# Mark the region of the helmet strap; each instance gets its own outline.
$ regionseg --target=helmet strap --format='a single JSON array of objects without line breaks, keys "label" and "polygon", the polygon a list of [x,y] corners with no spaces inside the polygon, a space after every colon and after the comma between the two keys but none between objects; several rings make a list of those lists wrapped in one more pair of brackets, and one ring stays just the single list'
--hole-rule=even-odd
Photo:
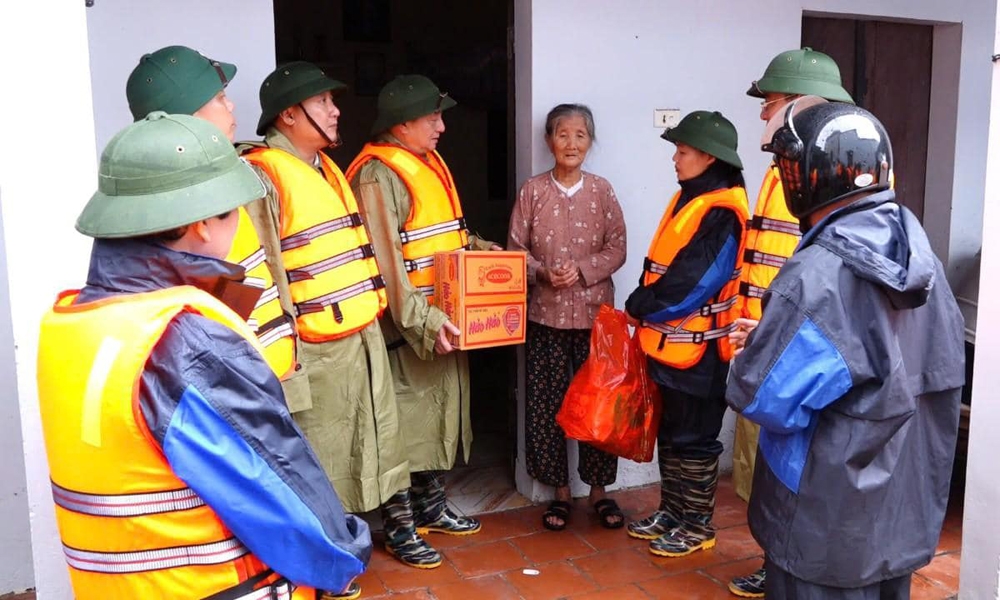
[{"label": "helmet strap", "polygon": [[333,148],[338,147],[341,143],[338,135],[338,139],[331,138],[316,122],[301,102],[298,105],[309,122],[312,126],[328,143],[328,147]]}]

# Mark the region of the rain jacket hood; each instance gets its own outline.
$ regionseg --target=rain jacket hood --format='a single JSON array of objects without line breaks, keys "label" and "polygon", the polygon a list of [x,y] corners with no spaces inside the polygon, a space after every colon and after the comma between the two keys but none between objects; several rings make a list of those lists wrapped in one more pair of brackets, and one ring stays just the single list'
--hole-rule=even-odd
[{"label": "rain jacket hood", "polygon": [[924,305],[935,282],[935,259],[925,232],[912,213],[894,202],[894,191],[888,190],[862,198],[839,210],[832,213],[806,233],[800,244],[800,250],[814,244],[821,246],[842,259],[846,267],[857,277],[871,282],[884,289],[895,309],[914,308]]}]

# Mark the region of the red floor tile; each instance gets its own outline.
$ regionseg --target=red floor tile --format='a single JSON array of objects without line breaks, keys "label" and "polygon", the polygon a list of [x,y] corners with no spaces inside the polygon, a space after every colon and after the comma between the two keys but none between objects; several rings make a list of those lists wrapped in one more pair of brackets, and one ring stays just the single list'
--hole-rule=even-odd
[{"label": "red floor tile", "polygon": [[929,565],[919,570],[918,573],[941,586],[952,593],[957,593],[959,582],[960,554],[956,553],[937,555]]},{"label": "red floor tile", "polygon": [[370,565],[368,571],[355,581],[361,586],[364,597],[383,595],[388,591],[383,584],[374,570]]},{"label": "red floor tile", "polygon": [[703,572],[722,584],[727,585],[733,578],[748,575],[763,566],[762,559],[756,558],[751,559],[726,563],[704,568]]},{"label": "red floor tile", "polygon": [[915,574],[912,579],[910,600],[949,600],[956,592],[942,587],[918,574]]},{"label": "red floor tile", "polygon": [[394,593],[456,582],[460,580],[461,576],[446,558],[440,567],[433,569],[418,569],[404,565],[397,561],[385,562],[377,569],[372,569],[388,590]]},{"label": "red floor tile", "polygon": [[962,537],[961,529],[953,529],[945,526],[942,530],[937,547],[937,552],[940,553],[961,551]]},{"label": "red floor tile", "polygon": [[664,574],[646,557],[650,555],[643,549],[621,549],[604,552],[580,559],[573,559],[573,564],[592,579],[601,587],[611,587],[628,583],[639,582],[660,577]]},{"label": "red floor tile", "polygon": [[436,600],[468,600],[472,598],[479,600],[509,600],[516,597],[516,592],[510,584],[499,576],[488,576],[479,578],[465,580],[455,583],[438,586],[432,586],[430,590]]},{"label": "red floor tile", "polygon": [[[531,563],[543,563],[587,556],[592,554],[596,551],[588,544],[583,541],[572,531],[566,531],[556,532],[545,531],[531,535],[509,540]],[[623,535],[620,530],[618,535]]]},{"label": "red floor tile", "polygon": [[703,569],[732,561],[732,559],[712,549],[697,551],[689,555],[677,558],[660,557],[647,553],[653,563],[657,566],[665,573],[671,575]]},{"label": "red floor tile", "polygon": [[618,529],[606,529],[602,527],[593,527],[578,531],[574,531],[582,540],[598,551],[612,550],[626,548],[634,548],[639,541],[628,536],[624,528]]},{"label": "red floor tile", "polygon": [[538,575],[526,575],[521,570],[508,572],[504,576],[515,588],[522,598],[533,600],[553,600],[584,593],[597,589],[597,584],[574,566],[568,562],[557,562],[534,567],[539,571]]},{"label": "red floor tile", "polygon": [[570,600],[631,600],[648,599],[649,597],[641,588],[633,584],[616,587],[578,595],[569,596]]},{"label": "red floor tile", "polygon": [[645,582],[638,584],[650,597],[659,600],[728,600],[730,596],[729,592],[717,582],[703,574],[696,572],[691,572]]},{"label": "red floor tile", "polygon": [[732,560],[740,560],[753,557],[763,557],[763,552],[751,534],[746,524],[718,530],[717,535],[717,544],[714,551]]},{"label": "red floor tile", "polygon": [[370,597],[365,594],[361,595],[364,600],[382,600],[391,598],[393,600],[435,600],[428,590],[414,590],[412,591],[374,597]]},{"label": "red floor tile", "polygon": [[528,566],[527,561],[521,553],[506,540],[452,550],[448,553],[448,557],[462,576],[464,578],[475,577],[503,572]]}]

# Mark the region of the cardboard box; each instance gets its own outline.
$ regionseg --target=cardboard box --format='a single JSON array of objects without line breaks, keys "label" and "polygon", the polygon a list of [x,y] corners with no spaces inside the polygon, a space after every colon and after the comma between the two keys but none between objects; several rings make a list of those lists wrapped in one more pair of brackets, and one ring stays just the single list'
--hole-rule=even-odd
[{"label": "cardboard box", "polygon": [[459,349],[472,349],[525,343],[527,278],[526,273],[526,253],[509,251],[464,251],[440,252],[435,255],[436,280],[435,285],[436,303],[460,329],[462,333],[451,342]]}]

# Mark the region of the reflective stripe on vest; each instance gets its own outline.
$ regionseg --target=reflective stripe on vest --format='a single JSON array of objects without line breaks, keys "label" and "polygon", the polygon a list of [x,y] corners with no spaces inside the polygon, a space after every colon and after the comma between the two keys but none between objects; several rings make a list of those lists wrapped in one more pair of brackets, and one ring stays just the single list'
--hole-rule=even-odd
[{"label": "reflective stripe on vest", "polygon": [[746,249],[744,252],[744,262],[748,265],[764,265],[774,267],[779,269],[788,261],[786,257],[766,253],[758,250]]},{"label": "reflective stripe on vest", "polygon": [[195,313],[235,331],[258,351],[264,350],[254,333],[238,315],[207,293],[185,286],[152,292],[122,295],[77,305],[75,292],[64,293],[43,319],[39,341],[38,374],[39,404],[59,531],[76,600],[104,600],[108,598],[206,598],[244,583],[267,571],[264,565],[241,544],[203,500],[175,475],[142,416],[138,395],[140,378],[151,353],[171,321],[181,312]]},{"label": "reflective stripe on vest", "polygon": [[748,228],[745,254],[746,264],[741,280],[740,293],[743,298],[741,312],[742,316],[758,320],[761,318],[761,298],[780,269],[794,252],[801,235],[797,221],[787,209],[778,169],[772,165],[767,171],[759,193],[753,216],[747,223]]},{"label": "reflective stripe on vest", "polygon": [[[247,273],[244,283],[264,289],[247,322],[250,327],[262,341],[264,347],[263,356],[278,378],[284,378],[293,373],[296,361],[295,352],[294,327],[289,327],[278,330],[263,330],[262,325],[280,319],[288,319],[280,304],[278,292],[266,261],[266,255],[249,215],[244,207],[239,207],[239,222],[231,250],[226,260],[242,265]],[[264,335],[268,336],[268,343],[263,343]]]},{"label": "reflective stripe on vest", "polygon": [[[640,343],[647,355],[661,363],[680,369],[690,368],[699,362],[706,351],[708,341],[715,340],[720,358],[726,362],[732,358],[732,349],[727,336],[732,331],[741,306],[738,295],[739,281],[742,272],[745,236],[741,234],[733,272],[729,280],[713,298],[687,316],[664,323],[641,322],[639,330]],[[677,254],[690,243],[708,212],[714,209],[727,209],[734,212],[742,229],[748,217],[746,193],[740,186],[716,191],[696,197],[674,214],[680,194],[675,194],[660,223],[644,262],[643,285],[650,286],[668,271]]]},{"label": "reflective stripe on vest", "polygon": [[118,517],[148,515],[174,511],[180,511],[203,506],[204,502],[194,491],[188,488],[152,493],[111,495],[103,494],[91,494],[69,490],[51,481],[54,504],[77,513],[95,516]]},{"label": "reflective stripe on vest", "polygon": [[75,569],[96,573],[115,574],[130,574],[195,565],[216,565],[231,562],[248,554],[249,550],[234,537],[214,543],[190,546],[178,546],[131,552],[95,552],[76,549],[65,545],[63,547],[68,564]]},{"label": "reflective stripe on vest", "polygon": [[248,152],[244,158],[265,171],[276,188],[280,207],[280,237],[283,264],[289,279],[292,300],[295,304],[298,333],[303,340],[316,343],[343,338],[367,326],[380,316],[386,305],[384,286],[355,197],[340,171],[328,157],[320,153],[322,175],[313,167],[285,151],[269,148],[258,148]]},{"label": "reflective stripe on vest", "polygon": [[410,194],[411,209],[399,232],[404,263],[410,284],[434,302],[433,288],[435,279],[434,254],[469,247],[467,228],[458,194],[450,171],[438,153],[433,151],[423,158],[398,145],[383,143],[368,143],[346,171],[348,179],[353,180],[364,164],[373,159],[379,160],[396,173],[405,184]]}]

